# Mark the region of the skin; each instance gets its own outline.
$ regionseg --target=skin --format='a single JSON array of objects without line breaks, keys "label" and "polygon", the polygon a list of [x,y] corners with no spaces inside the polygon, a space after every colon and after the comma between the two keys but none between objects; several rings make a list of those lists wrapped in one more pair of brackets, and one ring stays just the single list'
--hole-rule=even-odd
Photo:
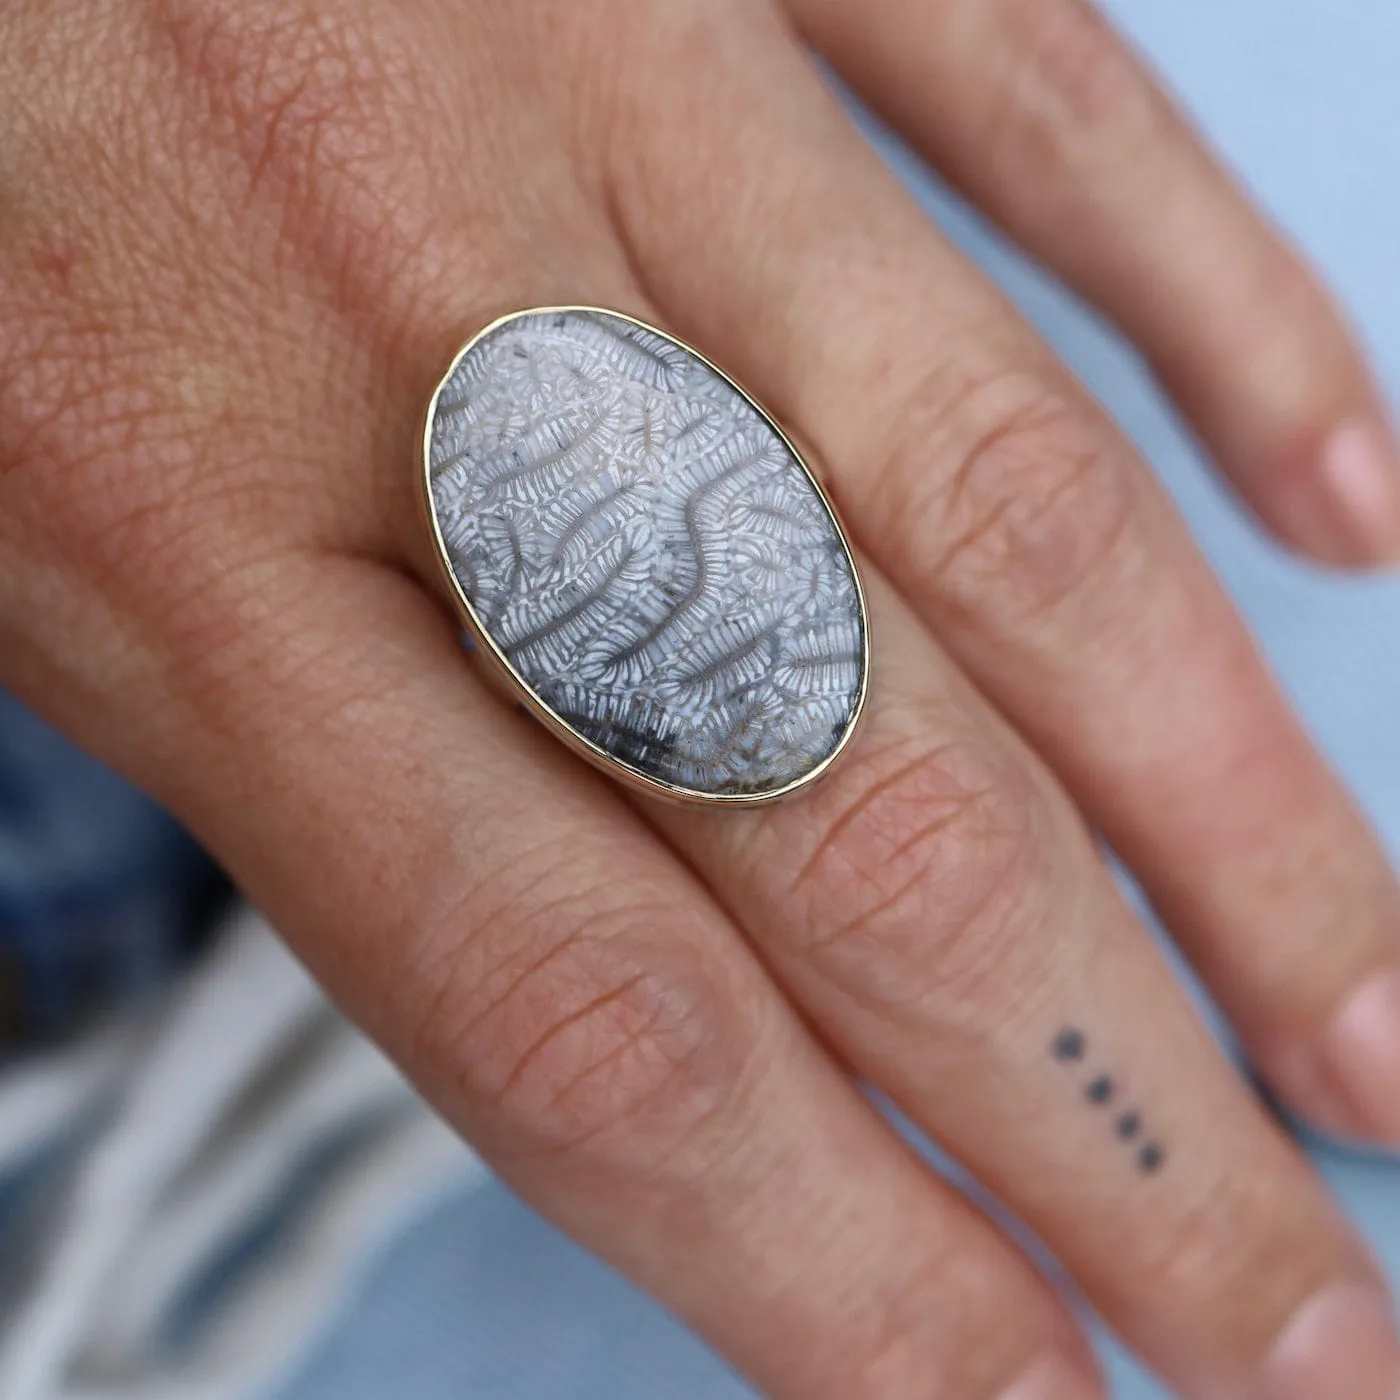
[{"label": "skin", "polygon": [[[854,1086],[852,1072],[883,1090],[1035,1229],[1100,1313],[1187,1398],[1400,1395],[1400,1358],[1377,1273],[1298,1152],[1218,1051],[1107,874],[1095,830],[1128,862],[1279,1094],[1301,1114],[1352,1137],[1400,1145],[1400,1070],[1373,991],[1400,968],[1400,896],[1374,838],[1301,733],[1164,495],[1118,432],[997,293],[941,239],[857,136],[803,47],[812,44],[996,219],[1132,334],[1241,494],[1288,543],[1332,565],[1375,565],[1400,550],[1400,469],[1373,386],[1332,306],[1103,22],[1077,0],[693,0],[59,0],[10,0],[0,11],[0,680],[171,807],[208,843],[334,996],[523,1195],[674,1308],[770,1395],[798,1400],[1067,1400],[1104,1394],[1069,1309],[1000,1228],[929,1172]],[[681,809],[625,794],[493,699],[462,658],[415,503],[414,446],[421,405],[458,344],[496,314],[532,304],[607,304],[676,330],[734,373],[811,447],[863,556],[878,663],[866,726],[837,771],[801,801],[746,813]]]}]

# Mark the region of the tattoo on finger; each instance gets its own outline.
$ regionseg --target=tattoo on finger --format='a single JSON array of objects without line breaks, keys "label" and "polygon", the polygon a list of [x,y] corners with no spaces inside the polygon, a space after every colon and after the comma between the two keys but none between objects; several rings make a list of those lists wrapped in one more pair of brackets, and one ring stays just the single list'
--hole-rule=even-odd
[{"label": "tattoo on finger", "polygon": [[[1134,1148],[1134,1165],[1141,1174],[1149,1176],[1158,1173],[1166,1163],[1166,1149],[1156,1140],[1140,1141],[1145,1128],[1143,1115],[1134,1108],[1126,1108],[1116,1114],[1112,1122],[1112,1130],[1117,1140]],[[1088,1053],[1088,1036],[1078,1027],[1066,1026],[1057,1033],[1051,1044],[1051,1057],[1063,1065],[1077,1065],[1085,1063]],[[1119,1085],[1110,1074],[1094,1071],[1082,1084],[1082,1094],[1085,1101],[1094,1108],[1106,1108],[1120,1098]]]}]

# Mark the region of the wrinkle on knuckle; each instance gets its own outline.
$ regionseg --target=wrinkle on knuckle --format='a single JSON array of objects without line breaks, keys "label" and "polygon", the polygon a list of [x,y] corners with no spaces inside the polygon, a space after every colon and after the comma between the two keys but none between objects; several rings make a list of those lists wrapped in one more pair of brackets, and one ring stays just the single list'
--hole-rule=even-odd
[{"label": "wrinkle on knuckle", "polygon": [[931,747],[924,738],[911,738],[856,755],[808,807],[820,830],[788,892],[787,901],[801,912],[792,925],[806,929],[798,950],[835,980],[888,1009],[934,996],[947,1001],[977,1000],[990,980],[1008,985],[1005,960],[1010,940],[1020,937],[1020,916],[1042,879],[1040,794],[1010,767],[957,743]]},{"label": "wrinkle on knuckle", "polygon": [[[965,1291],[972,1296],[951,1297],[948,1287],[946,1261],[938,1258],[926,1273],[913,1278],[900,1305],[875,1318],[855,1339],[845,1339],[838,1353],[828,1358],[832,1397],[860,1396],[864,1400],[899,1400],[914,1393],[953,1397],[992,1395],[999,1380],[1005,1382],[1009,1356],[1034,1354],[1039,1338],[1017,1334],[1032,1331],[1037,1311],[1030,1299],[1017,1298],[1026,1306],[1008,1317],[1006,1289],[996,1298],[980,1296],[975,1285]],[[973,1262],[962,1258],[960,1276],[976,1272]],[[957,1336],[960,1345],[951,1349],[945,1344],[948,1336]],[[929,1327],[929,1317],[939,1318],[939,1326]]]},{"label": "wrinkle on knuckle", "polygon": [[1116,171],[1131,172],[1133,157],[1158,135],[1171,114],[1168,103],[1107,19],[1092,6],[1079,1],[1046,5],[1040,0],[1005,0],[996,7],[995,24],[1006,39],[998,46],[1002,61],[990,70],[983,147],[992,163],[1007,178],[1034,178],[1038,188],[1054,178],[1110,166]]},{"label": "wrinkle on knuckle", "polygon": [[[674,906],[618,892],[611,877],[593,888],[563,888],[544,898],[532,885],[501,898],[479,890],[456,908],[435,943],[442,945],[426,975],[438,988],[419,1018],[412,1042],[416,1061],[450,1077],[450,1090],[474,1117],[486,1115],[486,1133],[498,1134],[511,1155],[624,1154],[633,1166],[643,1157],[651,1164],[684,1149],[731,1102],[742,1081],[749,1031],[729,978],[677,929]],[[507,884],[517,884],[536,864],[523,857]]]},{"label": "wrinkle on knuckle", "polygon": [[[445,879],[446,891],[428,890],[424,907],[437,912],[422,916],[411,954],[414,985],[434,989],[425,1002],[412,1013],[413,1033],[409,1043],[412,1058],[419,1063],[450,1062],[454,1056],[456,1039],[491,1003],[474,1000],[469,1015],[460,1006],[464,990],[476,997],[490,995],[477,990],[488,986],[495,971],[523,955],[531,917],[541,925],[553,914],[590,897],[590,885],[577,878],[561,883],[538,881],[538,871],[549,868],[549,841],[543,836],[529,841],[522,833],[504,850],[486,853],[486,872],[469,878],[453,873]],[[558,938],[548,938],[534,956],[544,956],[558,945]],[[500,931],[517,929],[511,938]]]},{"label": "wrinkle on knuckle", "polygon": [[843,1326],[837,1333],[812,1339],[811,1374],[822,1378],[817,1393],[825,1400],[902,1400],[907,1396],[985,1397],[1001,1393],[1001,1384],[1044,1348],[1057,1323],[1033,1279],[987,1242],[959,1234],[959,1238],[935,1237],[902,1266],[890,1285],[851,1299],[843,1312]]},{"label": "wrinkle on knuckle", "polygon": [[832,1396],[859,1396],[869,1400],[895,1400],[921,1391],[934,1394],[963,1394],[939,1383],[939,1373],[950,1365],[946,1359],[930,1356],[930,1341],[925,1328],[916,1317],[896,1316],[879,1321],[868,1336],[859,1338],[853,1345],[848,1342],[829,1361],[832,1383],[828,1392]]},{"label": "wrinkle on knuckle", "polygon": [[1279,1317],[1286,1314],[1309,1280],[1334,1264],[1332,1243],[1314,1212],[1300,1208],[1296,1185],[1268,1172],[1248,1173],[1238,1169],[1216,1172],[1194,1184],[1189,1197],[1171,1212],[1160,1211],[1144,1217],[1135,1240],[1125,1241],[1162,1312],[1183,1317],[1214,1317],[1221,1326],[1235,1333],[1249,1329],[1266,1341]]},{"label": "wrinkle on knuckle", "polygon": [[1033,373],[1007,371],[949,381],[946,373],[930,380],[898,419],[902,426],[883,457],[881,498],[886,518],[904,522],[889,533],[902,573],[913,578],[919,591],[959,613],[994,618],[1009,629],[1051,617],[1090,590],[1114,564],[1129,538],[1138,505],[1130,475],[1110,431],[1094,423],[1086,411]]}]

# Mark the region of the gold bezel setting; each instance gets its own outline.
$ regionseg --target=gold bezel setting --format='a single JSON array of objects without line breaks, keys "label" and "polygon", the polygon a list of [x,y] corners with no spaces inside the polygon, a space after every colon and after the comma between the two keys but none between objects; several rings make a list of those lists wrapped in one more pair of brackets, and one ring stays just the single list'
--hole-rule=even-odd
[{"label": "gold bezel setting", "polygon": [[[871,650],[867,602],[858,564],[843,525],[818,473],[781,424],[746,389],[705,354],[676,335],[632,315],[609,308],[585,303],[528,307],[496,317],[460,346],[434,387],[423,416],[418,445],[419,504],[432,541],[436,564],[452,605],[476,648],[472,659],[487,667],[485,678],[498,696],[522,707],[575,754],[632,789],[678,803],[719,807],[751,807],[790,799],[819,781],[849,747],[864,713],[870,686]],[[711,793],[680,786],[645,772],[582,735],[544,702],[499,646],[482,621],[451,565],[449,550],[437,518],[432,495],[432,431],[441,394],[463,361],[492,333],[516,320],[552,314],[588,314],[615,318],[665,340],[703,364],[748,404],[783,444],[806,477],[828,517],[849,563],[858,607],[861,644],[859,685],[849,720],[834,749],[803,775],[774,790],[749,793]]]}]

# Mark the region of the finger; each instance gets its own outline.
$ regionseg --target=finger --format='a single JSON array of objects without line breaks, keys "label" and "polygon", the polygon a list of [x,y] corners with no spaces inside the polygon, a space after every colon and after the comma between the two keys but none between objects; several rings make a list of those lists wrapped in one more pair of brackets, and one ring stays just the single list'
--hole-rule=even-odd
[{"label": "finger", "polygon": [[858,8],[833,0],[789,0],[798,24],[859,91],[1012,236],[1105,311],[1140,346],[1228,474],[1265,522],[1286,541],[1326,562],[1355,565],[1400,559],[1400,455],[1385,410],[1354,341],[1316,279],[1205,146],[1169,98],[1089,0],[953,0],[919,7],[892,0]]},{"label": "finger", "polygon": [[[1307,1117],[1359,1137],[1400,1145],[1400,899],[1378,844],[1293,719],[1243,629],[1161,492],[1117,432],[1006,304],[945,245],[859,140],[801,54],[745,35],[719,47],[725,64],[692,65],[695,83],[650,96],[648,132],[636,163],[619,171],[619,206],[644,275],[678,327],[742,377],[817,448],[849,524],[934,632],[1046,759],[1138,877],[1266,1071]],[[691,135],[691,177],[665,159],[666,141],[694,128],[700,110],[733,114],[705,144]]]},{"label": "finger", "polygon": [[881,660],[864,732],[854,753],[806,800],[727,820],[696,810],[656,808],[652,818],[674,838],[753,936],[777,973],[836,1047],[1026,1221],[1070,1268],[1098,1310],[1187,1397],[1344,1395],[1390,1400],[1400,1382],[1400,1353],[1375,1275],[1313,1176],[1209,1042],[1181,992],[1107,877],[1089,837],[1053,783],[937,652],[920,624],[872,569],[868,588]]}]

